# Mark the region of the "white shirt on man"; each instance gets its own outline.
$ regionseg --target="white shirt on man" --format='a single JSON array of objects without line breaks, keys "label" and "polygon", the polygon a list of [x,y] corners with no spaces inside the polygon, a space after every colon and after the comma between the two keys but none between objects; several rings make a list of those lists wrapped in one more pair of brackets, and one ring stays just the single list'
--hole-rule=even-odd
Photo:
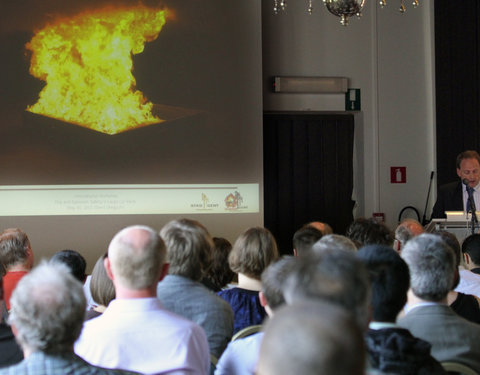
[{"label": "white shirt on man", "polygon": [[164,309],[157,298],[142,298],[140,299],[125,299],[113,300],[102,315],[94,319],[85,322],[82,334],[75,344],[75,352],[89,363],[106,368],[118,368],[148,374],[174,374],[203,375],[208,374],[210,366],[210,358],[208,344],[204,330],[196,324]]}]

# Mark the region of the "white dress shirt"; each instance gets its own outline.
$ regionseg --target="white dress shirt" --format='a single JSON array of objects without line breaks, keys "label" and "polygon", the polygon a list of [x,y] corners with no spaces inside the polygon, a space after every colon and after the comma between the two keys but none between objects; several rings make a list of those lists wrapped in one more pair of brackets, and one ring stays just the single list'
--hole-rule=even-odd
[{"label": "white dress shirt", "polygon": [[454,291],[461,292],[461,293],[474,295],[480,299],[480,275],[464,269],[459,269],[460,281]]},{"label": "white dress shirt", "polygon": [[[480,209],[480,184],[478,184],[478,185],[474,187],[473,195],[475,203],[476,209],[478,212]],[[468,194],[466,189],[466,185],[462,183],[462,190],[463,202],[464,212],[466,212],[468,198]]]},{"label": "white dress shirt", "polygon": [[204,330],[196,324],[164,309],[157,298],[146,298],[142,299],[125,299],[113,300],[103,314],[96,318],[85,322],[82,333],[75,345],[75,352],[91,364],[108,368],[118,368],[148,374],[166,374],[205,375],[209,373],[210,361],[209,348]]}]

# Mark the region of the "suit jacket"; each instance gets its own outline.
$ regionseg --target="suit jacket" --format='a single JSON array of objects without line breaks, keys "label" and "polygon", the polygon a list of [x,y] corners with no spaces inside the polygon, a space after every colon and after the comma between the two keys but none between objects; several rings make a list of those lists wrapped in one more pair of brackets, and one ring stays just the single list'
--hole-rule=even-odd
[{"label": "suit jacket", "polygon": [[231,338],[233,333],[233,312],[229,304],[199,282],[194,281],[182,276],[176,275],[168,275],[157,285],[157,295],[165,309],[171,311],[200,325],[205,331],[209,344],[210,352],[218,359],[225,349]]},{"label": "suit jacket", "polygon": [[428,342],[432,345],[431,355],[440,362],[449,361],[454,361],[462,363],[474,369],[475,371],[480,372],[480,325],[468,321],[455,314],[449,306],[443,305],[430,305],[416,307],[407,313],[398,323],[402,327],[407,329],[415,336]]},{"label": "suit jacket", "polygon": [[52,354],[48,354],[41,352],[36,352],[31,354],[28,358],[17,364],[6,368],[0,369],[0,375],[131,375],[138,374],[129,371],[106,369],[91,365],[72,353]]},{"label": "suit jacket", "polygon": [[431,218],[446,218],[445,211],[463,211],[464,209],[463,204],[462,185],[461,181],[455,182],[443,185],[438,189],[437,199],[432,212]]}]

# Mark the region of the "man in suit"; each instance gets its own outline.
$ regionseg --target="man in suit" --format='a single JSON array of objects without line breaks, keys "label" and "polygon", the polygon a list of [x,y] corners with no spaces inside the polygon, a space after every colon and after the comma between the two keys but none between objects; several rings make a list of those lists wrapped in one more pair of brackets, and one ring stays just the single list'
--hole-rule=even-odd
[{"label": "man in suit", "polygon": [[0,375],[33,375],[37,374],[52,375],[69,374],[73,375],[84,374],[97,375],[134,374],[126,371],[105,369],[91,365],[73,353],[73,346],[82,329],[86,303],[81,284],[72,276],[64,265],[49,263],[43,263],[21,279],[12,295],[9,322],[16,337],[22,348],[25,359],[19,363],[0,370]]},{"label": "man in suit", "polygon": [[410,274],[410,285],[405,316],[398,321],[399,325],[407,329],[415,336],[429,342],[432,346],[432,356],[440,362],[447,361],[453,361],[463,363],[480,373],[480,325],[472,323],[455,314],[447,303],[447,295],[453,285],[456,265],[454,252],[439,236],[428,234],[422,234],[408,241],[403,249],[401,256],[409,266]]},{"label": "man in suit", "polygon": [[460,181],[449,183],[441,186],[438,191],[437,199],[432,212],[432,218],[446,218],[445,211],[466,211],[466,207],[468,196],[466,186],[461,182],[466,179],[468,182],[468,186],[474,189],[473,193],[476,207],[480,209],[480,156],[476,151],[468,150],[458,154],[456,161],[456,170]]}]

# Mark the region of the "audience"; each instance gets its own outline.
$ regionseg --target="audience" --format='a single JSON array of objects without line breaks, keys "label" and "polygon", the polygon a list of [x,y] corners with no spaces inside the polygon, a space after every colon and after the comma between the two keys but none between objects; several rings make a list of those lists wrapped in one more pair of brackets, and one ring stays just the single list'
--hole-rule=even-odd
[{"label": "audience", "polygon": [[415,336],[429,342],[432,346],[432,356],[439,361],[456,361],[471,367],[476,371],[480,372],[480,325],[472,323],[458,316],[447,304],[447,296],[453,285],[456,265],[453,250],[438,236],[431,234],[422,234],[408,241],[402,251],[402,257],[409,266],[410,276],[410,289],[408,293],[408,302],[405,316],[398,321],[399,325],[407,329]]},{"label": "audience", "polygon": [[[253,374],[257,365],[260,345],[263,337],[263,332],[258,332],[250,336],[232,341],[222,355],[217,365],[215,375],[230,375]],[[259,294],[261,304],[265,309],[269,317],[273,316],[274,311],[280,306],[284,304],[283,289],[283,283],[291,271],[296,259],[295,257],[284,257],[270,264],[262,274],[261,279],[262,285]]]},{"label": "audience", "polygon": [[[23,359],[22,351],[16,342],[12,333],[11,329],[4,321],[3,316],[0,322],[0,368],[3,367],[12,365],[19,362]],[[0,304],[3,304],[3,284],[1,274],[0,277]]]},{"label": "audience", "polygon": [[362,331],[355,322],[352,316],[338,306],[318,301],[303,301],[289,306],[282,306],[271,320],[266,323],[265,333],[261,346],[258,367],[256,374],[261,375],[323,374],[327,375],[364,375],[365,353]]},{"label": "audience", "polygon": [[105,269],[104,262],[108,254],[103,254],[97,261],[92,271],[90,286],[91,295],[96,304],[95,306],[88,308],[85,317],[85,321],[96,317],[102,314],[113,299],[115,299],[115,289],[112,280],[109,278]]},{"label": "audience", "polygon": [[356,252],[357,248],[354,242],[347,237],[342,235],[334,234],[329,234],[322,237],[315,245],[315,249],[318,250],[328,249],[333,250],[339,249],[349,251]]},{"label": "audience", "polygon": [[459,242],[454,234],[446,231],[438,231],[433,233],[439,235],[454,252],[455,258],[455,269],[454,282],[447,298],[447,302],[454,312],[466,319],[476,323],[480,323],[480,303],[478,298],[472,295],[459,292],[454,290],[459,283],[459,268],[461,260],[461,251]]},{"label": "audience", "polygon": [[372,218],[357,218],[351,223],[346,232],[346,236],[354,242],[357,248],[372,244],[378,244],[393,247],[394,239],[394,233],[384,224]]},{"label": "audience", "polygon": [[314,227],[310,225],[305,225],[299,229],[294,233],[293,240],[293,255],[296,256],[302,255],[310,251],[312,246],[320,239],[322,238],[322,232]]},{"label": "audience", "polygon": [[31,272],[20,280],[11,298],[11,312],[9,316],[9,321],[17,340],[22,347],[25,358],[22,362],[7,368],[0,370],[0,375],[33,374],[51,375],[64,374],[88,374],[97,375],[120,374],[133,374],[129,372],[118,370],[109,370],[91,365],[83,360],[73,353],[73,344],[81,332],[86,303],[81,284],[75,279],[64,265],[55,263],[42,263]]},{"label": "audience", "polygon": [[446,374],[441,366],[430,354],[431,345],[425,341],[415,337],[407,330],[398,326],[395,322],[398,314],[406,303],[409,286],[409,270],[407,264],[392,248],[382,245],[369,245],[360,249],[357,254],[358,258],[365,264],[370,274],[372,293],[371,303],[372,317],[366,337],[366,344],[369,357],[369,366],[379,374],[411,375],[409,374],[424,375]]},{"label": "audience", "polygon": [[4,296],[4,300],[7,310],[10,310],[10,298],[12,293],[20,279],[26,275],[32,268],[34,263],[34,257],[28,237],[21,229],[15,228],[10,228],[3,231],[0,235],[0,260],[4,268],[5,273],[3,278]]},{"label": "audience", "polygon": [[233,246],[227,239],[223,238],[214,237],[213,240],[214,245],[212,249],[212,262],[211,266],[207,271],[202,280],[202,283],[208,288],[215,292],[218,292],[227,286],[233,279],[235,275],[228,263],[228,258]]},{"label": "audience", "polygon": [[395,231],[395,235],[394,248],[397,252],[401,252],[401,250],[405,245],[407,241],[416,236],[424,233],[424,229],[420,222],[414,219],[406,218],[400,222]]},{"label": "audience", "polygon": [[474,295],[480,298],[480,274],[478,274],[480,262],[480,234],[474,234],[469,236],[463,241],[461,250],[462,250],[465,268],[460,270],[460,282],[456,289],[456,291]]},{"label": "audience", "polygon": [[67,249],[58,252],[53,255],[50,260],[53,262],[59,262],[65,264],[69,269],[74,277],[83,284],[86,279],[86,262],[84,258],[81,254],[76,251]]},{"label": "audience", "polygon": [[249,326],[261,324],[266,315],[265,310],[260,302],[258,293],[261,288],[261,283],[260,279],[262,273],[270,263],[279,257],[276,242],[272,234],[267,229],[259,227],[254,227],[247,230],[239,236],[235,242],[229,257],[230,268],[238,274],[238,287],[221,291],[217,294],[230,304],[234,313],[234,333]]},{"label": "audience", "polygon": [[151,228],[143,226],[132,226],[122,230],[113,237],[108,249],[108,256],[105,260],[105,268],[115,287],[116,297],[101,316],[85,322],[83,331],[75,346],[75,352],[92,364],[109,368],[122,368],[147,374],[171,373],[180,374],[207,374],[210,367],[210,358],[208,344],[205,333],[200,326],[165,309],[156,297],[157,284],[166,274],[168,267],[164,262],[166,255],[165,244],[158,234]]},{"label": "audience", "polygon": [[233,324],[233,312],[229,305],[214,293],[202,285],[200,281],[207,271],[211,264],[213,242],[206,228],[196,221],[187,219],[169,221],[161,230],[160,234],[166,244],[169,264],[169,273],[162,282],[158,284],[157,295],[163,305],[166,309],[184,317],[198,324],[204,329],[207,336],[211,354],[218,358],[224,350],[232,336]]}]

